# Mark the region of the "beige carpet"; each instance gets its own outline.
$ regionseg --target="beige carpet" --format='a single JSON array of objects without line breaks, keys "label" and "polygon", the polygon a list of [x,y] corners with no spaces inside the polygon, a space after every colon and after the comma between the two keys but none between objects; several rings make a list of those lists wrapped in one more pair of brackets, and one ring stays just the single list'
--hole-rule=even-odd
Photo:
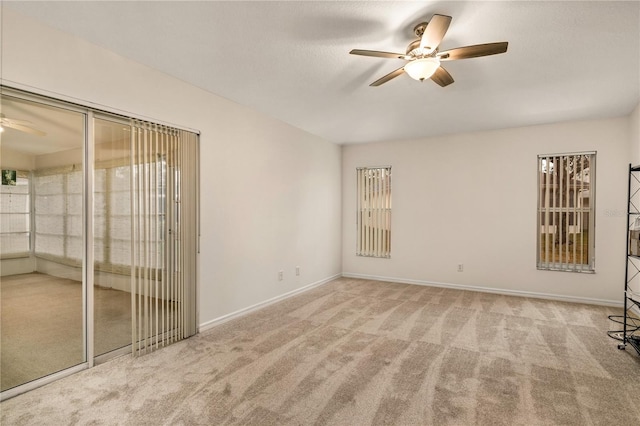
[{"label": "beige carpet", "polygon": [[259,425],[358,425],[381,424],[408,425],[460,425],[479,424],[502,425],[640,425],[640,357],[632,350],[620,351],[605,332],[615,326],[606,319],[608,314],[620,313],[619,309],[391,283],[339,279],[301,295],[227,323],[189,339],[140,358],[123,357],[4,402],[0,405],[2,425],[79,424],[174,425],[254,424]]},{"label": "beige carpet", "polygon": [[[80,282],[38,273],[32,273],[5,277],[0,282],[1,313],[0,330],[0,389],[4,390],[79,364],[84,361],[83,316],[82,287]],[[95,286],[96,354],[101,354],[131,344],[131,297],[130,293]]]}]

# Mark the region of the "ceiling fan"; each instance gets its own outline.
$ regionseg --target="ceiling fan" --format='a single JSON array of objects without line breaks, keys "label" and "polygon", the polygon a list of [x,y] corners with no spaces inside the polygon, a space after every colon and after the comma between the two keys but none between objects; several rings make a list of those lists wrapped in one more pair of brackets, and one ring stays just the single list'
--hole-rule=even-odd
[{"label": "ceiling fan", "polygon": [[24,120],[20,120],[6,117],[4,114],[0,113],[0,132],[4,131],[4,128],[9,128],[39,136],[45,136],[46,133],[31,126],[31,122]]},{"label": "ceiling fan", "polygon": [[439,64],[443,61],[447,61],[486,56],[507,52],[508,42],[501,42],[481,44],[455,48],[439,52],[438,48],[450,24],[452,17],[444,15],[434,14],[431,21],[421,23],[415,26],[414,33],[419,38],[409,43],[405,54],[377,51],[354,49],[349,54],[396,59],[402,59],[409,62],[403,66],[393,71],[370,84],[370,86],[378,86],[406,72],[412,78],[421,81],[430,78],[439,85],[444,87],[454,82],[452,76]]}]

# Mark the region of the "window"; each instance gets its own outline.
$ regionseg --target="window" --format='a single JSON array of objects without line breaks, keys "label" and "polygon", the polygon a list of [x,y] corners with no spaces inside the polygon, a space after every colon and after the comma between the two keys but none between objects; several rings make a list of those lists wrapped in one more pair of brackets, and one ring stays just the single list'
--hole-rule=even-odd
[{"label": "window", "polygon": [[25,171],[8,171],[3,170],[3,172],[10,172],[10,174],[15,174],[15,178],[3,180],[0,192],[0,251],[3,259],[10,258],[29,257],[30,253],[30,237],[31,233],[30,218],[30,196],[29,173]]},{"label": "window", "polygon": [[[131,201],[130,164],[106,168],[100,168],[98,163],[94,173],[94,259],[99,270],[114,272],[128,273],[131,262]],[[115,266],[125,267],[119,269]]]},{"label": "window", "polygon": [[390,258],[391,238],[391,167],[379,167],[369,168],[357,168],[357,246],[356,255],[361,256]]},{"label": "window", "polygon": [[538,269],[580,272],[593,272],[595,268],[595,237],[595,168],[596,152],[556,155],[542,155],[538,157],[538,256],[537,265]]},{"label": "window", "polygon": [[[35,195],[35,256],[78,267],[82,261],[82,172],[77,164],[76,166],[38,171],[34,179]],[[95,199],[94,222],[94,256],[97,270],[125,274],[130,273],[131,257],[131,188],[130,163],[124,165],[106,163],[97,164],[94,175],[94,195]],[[164,239],[166,179],[167,168],[165,159],[160,158],[155,162],[132,166],[135,174],[143,173],[154,178],[145,183],[150,191],[149,200],[146,206],[145,218],[156,217],[155,230],[148,230],[150,237],[156,242]],[[152,256],[162,258],[162,254],[154,251]],[[28,257],[28,227],[26,237]]]},{"label": "window", "polygon": [[82,229],[83,225],[82,216],[82,188],[83,174],[82,167],[78,165],[37,171],[34,180],[35,206],[35,255],[72,266],[80,266],[84,250],[83,246]]},{"label": "window", "polygon": [[147,197],[146,210],[138,215],[153,224],[153,229],[148,229],[149,239],[154,242],[149,256],[159,259],[157,267],[162,267],[164,259],[162,249],[162,243],[165,239],[166,201],[166,175],[168,170],[165,159],[159,157],[156,161],[150,162],[140,165],[119,165],[103,168],[98,164],[95,170],[94,190],[95,204],[96,208],[94,212],[94,257],[98,270],[130,274],[131,256],[131,232],[132,228],[131,217],[132,213],[131,204],[131,166],[135,176],[143,174],[149,178],[146,184],[145,190],[149,191]]}]

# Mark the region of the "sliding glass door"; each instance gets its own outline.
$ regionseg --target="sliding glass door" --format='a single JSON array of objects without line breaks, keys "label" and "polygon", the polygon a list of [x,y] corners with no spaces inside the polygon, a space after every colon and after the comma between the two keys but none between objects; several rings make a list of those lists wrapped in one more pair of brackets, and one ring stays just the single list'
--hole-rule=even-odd
[{"label": "sliding glass door", "polygon": [[1,102],[2,115],[0,139],[2,176],[0,212],[0,290],[1,308],[0,383],[3,391],[80,364],[87,362],[84,268],[84,209],[83,202],[84,150],[86,114],[71,110],[2,95]]},{"label": "sliding glass door", "polygon": [[131,215],[131,127],[125,120],[94,118],[93,220],[94,320],[94,353],[98,357],[130,345],[132,333],[131,298]]},{"label": "sliding glass door", "polygon": [[0,400],[125,352],[141,354],[193,335],[197,330],[196,306],[198,213],[198,137],[195,133],[106,113],[1,87],[0,139],[2,179],[0,213],[0,328]]}]

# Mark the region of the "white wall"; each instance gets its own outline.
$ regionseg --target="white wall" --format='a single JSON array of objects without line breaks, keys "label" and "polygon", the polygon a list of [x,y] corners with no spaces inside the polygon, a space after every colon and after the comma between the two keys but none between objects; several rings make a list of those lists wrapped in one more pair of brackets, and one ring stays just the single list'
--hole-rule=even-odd
[{"label": "white wall", "polygon": [[[38,93],[55,93],[59,97],[131,113],[137,116],[199,130],[201,134],[201,213],[202,217],[200,267],[200,323],[206,323],[225,315],[341,273],[341,152],[340,147],[285,124],[95,46],[24,17],[3,7],[2,52],[2,78],[4,84],[21,88],[30,87]],[[278,270],[284,270],[284,281],[278,281]],[[295,277],[295,266],[301,266],[301,276]]]},{"label": "white wall", "polygon": [[4,259],[0,260],[0,277],[22,274],[33,272],[36,270],[36,260],[34,256],[29,256],[31,257],[26,257],[10,259]]},{"label": "white wall", "polygon": [[640,102],[629,116],[630,128],[630,141],[631,155],[630,162],[635,166],[640,165]]},{"label": "white wall", "polygon": [[35,157],[35,166],[34,170],[42,170],[44,169],[60,167],[76,165],[81,165],[83,160],[83,148],[75,148],[47,154],[39,155]]},{"label": "white wall", "polygon": [[[343,270],[347,275],[385,277],[410,282],[451,284],[504,291],[554,295],[574,299],[594,299],[598,301],[621,302],[624,282],[625,223],[627,176],[629,157],[629,119],[625,117],[599,121],[577,122],[437,137],[419,140],[343,146]],[[596,241],[596,274],[588,274],[542,271],[536,269],[537,154],[597,151]],[[392,259],[363,258],[355,256],[355,167],[392,165]],[[458,263],[464,264],[464,272],[457,272]]]},{"label": "white wall", "polygon": [[1,144],[2,136],[0,133],[0,153],[1,167],[4,169],[13,169],[27,171],[33,170],[35,167],[35,157],[9,148]]}]

